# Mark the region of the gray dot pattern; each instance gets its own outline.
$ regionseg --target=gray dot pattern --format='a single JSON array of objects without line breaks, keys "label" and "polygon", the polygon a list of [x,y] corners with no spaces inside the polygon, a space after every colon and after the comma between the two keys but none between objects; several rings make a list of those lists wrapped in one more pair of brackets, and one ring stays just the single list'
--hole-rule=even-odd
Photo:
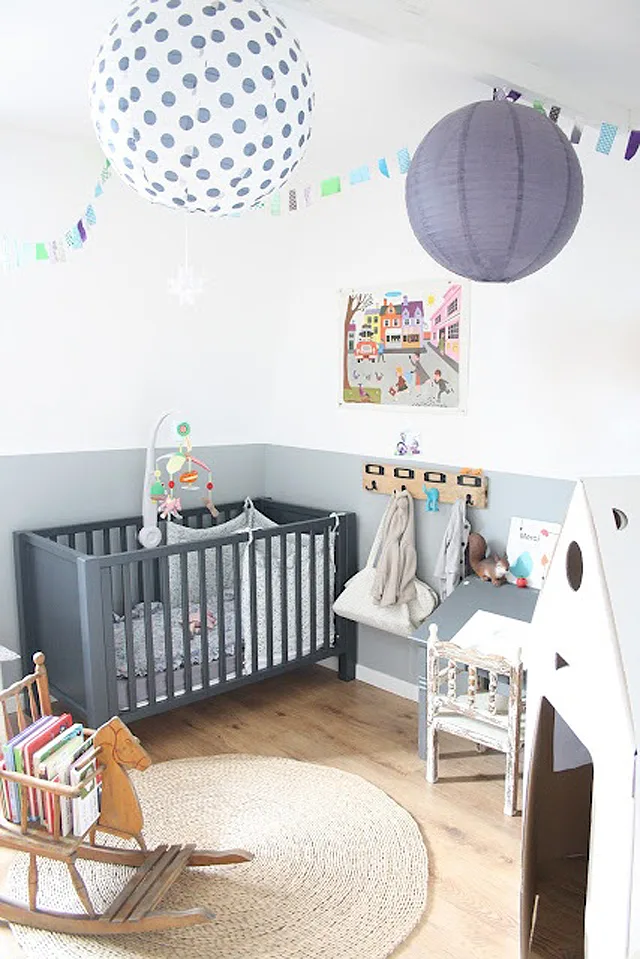
[{"label": "gray dot pattern", "polygon": [[235,0],[217,5],[200,0],[187,4],[182,0],[135,0],[115,22],[93,65],[91,109],[97,136],[117,172],[143,197],[171,208],[217,215],[236,214],[257,204],[271,192],[282,187],[304,154],[310,137],[315,101],[309,67],[300,45],[280,17],[276,18],[260,0]]}]

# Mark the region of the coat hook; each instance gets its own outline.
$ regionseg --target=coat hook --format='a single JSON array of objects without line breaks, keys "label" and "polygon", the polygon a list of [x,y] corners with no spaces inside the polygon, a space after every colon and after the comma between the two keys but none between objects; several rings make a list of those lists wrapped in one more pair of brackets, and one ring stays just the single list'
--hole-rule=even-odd
[{"label": "coat hook", "polygon": [[365,485],[365,489],[369,491],[377,491],[377,483],[375,479],[374,479],[369,486]]},{"label": "coat hook", "polygon": [[468,493],[466,496],[465,500],[465,504],[468,506],[472,506],[473,505],[472,500],[472,495]]}]

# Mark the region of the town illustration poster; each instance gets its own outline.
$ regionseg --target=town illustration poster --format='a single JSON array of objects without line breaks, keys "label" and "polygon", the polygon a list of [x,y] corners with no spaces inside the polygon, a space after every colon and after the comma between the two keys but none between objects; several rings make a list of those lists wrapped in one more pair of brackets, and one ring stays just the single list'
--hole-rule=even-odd
[{"label": "town illustration poster", "polygon": [[469,285],[460,279],[436,278],[393,286],[380,286],[364,291],[340,291],[342,332],[342,381],[341,398],[343,403],[458,410],[464,410],[466,399],[466,374],[468,358]]}]

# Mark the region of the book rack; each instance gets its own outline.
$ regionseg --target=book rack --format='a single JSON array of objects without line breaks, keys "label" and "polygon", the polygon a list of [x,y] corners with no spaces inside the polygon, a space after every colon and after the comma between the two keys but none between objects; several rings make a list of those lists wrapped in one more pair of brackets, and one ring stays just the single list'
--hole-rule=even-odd
[{"label": "book rack", "polygon": [[[65,933],[100,935],[153,931],[208,922],[215,918],[205,908],[196,908],[177,912],[155,911],[159,901],[187,867],[241,863],[251,861],[252,855],[242,850],[216,851],[198,850],[192,845],[161,846],[148,851],[142,835],[143,815],[136,794],[127,772],[129,768],[146,769],[152,761],[136,738],[119,718],[115,717],[96,730],[83,729],[83,737],[94,740],[88,756],[96,760],[93,772],[77,787],[45,780],[23,773],[0,769],[0,789],[3,795],[0,816],[0,846],[29,854],[28,905],[0,896],[0,920]],[[34,672],[0,692],[0,709],[7,736],[11,739],[41,718],[52,714],[44,654],[37,652],[34,656]],[[38,909],[38,856],[65,862],[85,914],[68,914]],[[136,867],[135,873],[104,913],[97,915],[85,884],[75,865],[78,858]],[[81,836],[61,836],[60,831],[60,799],[77,799],[96,776],[102,781],[99,817]],[[29,820],[29,791],[49,797],[55,811],[52,834],[39,823]],[[95,841],[98,831],[138,841],[139,850],[102,845]],[[5,783],[17,787],[20,798],[20,823],[10,821],[11,810],[6,808]]]},{"label": "book rack", "polygon": [[362,468],[362,486],[367,491],[389,495],[396,491],[406,490],[416,499],[425,500],[429,498],[427,490],[438,490],[438,502],[450,504],[459,499],[465,499],[468,506],[482,509],[487,508],[488,494],[488,480],[481,469],[462,468],[457,472],[446,472],[436,468],[432,469],[407,461],[391,463],[381,463],[377,461],[366,461]]}]

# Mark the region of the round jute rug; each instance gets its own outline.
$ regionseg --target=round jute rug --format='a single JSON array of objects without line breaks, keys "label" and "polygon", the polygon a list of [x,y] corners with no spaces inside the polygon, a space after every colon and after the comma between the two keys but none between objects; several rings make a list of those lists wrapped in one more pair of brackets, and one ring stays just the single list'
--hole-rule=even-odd
[{"label": "round jute rug", "polygon": [[[178,909],[207,906],[217,915],[212,923],[159,933],[95,938],[68,936],[13,925],[13,930],[27,956],[37,959],[178,959],[386,959],[416,925],[425,907],[428,880],[427,855],[418,827],[410,815],[378,788],[358,776],[327,767],[279,758],[224,756],[166,762],[134,776],[145,817],[145,837],[150,848],[160,843],[195,842],[201,849],[245,848],[256,855],[249,864],[187,869],[167,894],[159,908]],[[81,913],[81,907],[64,866],[40,858],[39,907]],[[131,869],[77,860],[96,910],[103,911],[129,880]],[[27,898],[27,856],[18,857],[9,876],[9,894],[25,902]]]}]

